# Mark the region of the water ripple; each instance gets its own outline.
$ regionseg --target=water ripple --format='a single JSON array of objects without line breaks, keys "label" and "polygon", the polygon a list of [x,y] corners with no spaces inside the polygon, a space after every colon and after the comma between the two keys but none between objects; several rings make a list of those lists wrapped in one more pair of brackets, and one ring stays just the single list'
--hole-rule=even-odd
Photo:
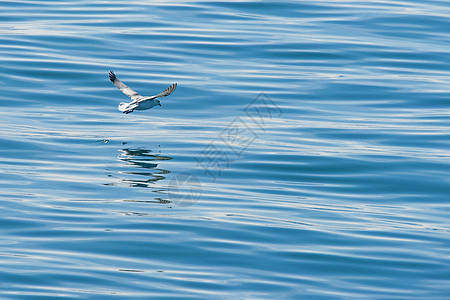
[{"label": "water ripple", "polygon": [[[440,299],[448,298],[448,233],[449,157],[449,10],[447,1],[286,1],[124,1],[38,1],[9,1],[0,3],[0,87],[2,94],[0,117],[0,206],[3,210],[0,255],[1,296],[7,298],[77,298],[81,297],[170,298],[347,299],[351,298]],[[144,95],[158,92],[173,82],[179,83],[176,92],[162,101],[163,107],[123,116],[116,106],[127,98],[109,82],[107,71],[114,70],[123,81]],[[201,197],[192,202],[173,201],[173,193],[192,195],[201,186]]]}]

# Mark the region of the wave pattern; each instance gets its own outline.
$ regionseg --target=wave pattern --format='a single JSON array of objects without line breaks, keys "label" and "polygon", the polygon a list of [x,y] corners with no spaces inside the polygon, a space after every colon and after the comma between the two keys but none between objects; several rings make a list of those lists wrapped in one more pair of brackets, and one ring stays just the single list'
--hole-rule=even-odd
[{"label": "wave pattern", "polygon": [[[87,297],[156,298],[361,299],[443,299],[449,296],[449,241],[448,211],[450,158],[449,69],[449,9],[447,1],[284,1],[92,1],[75,0],[69,1],[0,1],[0,189],[0,227],[0,295],[4,298],[76,298]],[[162,100],[162,107],[123,116],[116,106],[127,98],[108,81],[110,69],[137,92],[151,95],[177,81],[177,91]]]}]

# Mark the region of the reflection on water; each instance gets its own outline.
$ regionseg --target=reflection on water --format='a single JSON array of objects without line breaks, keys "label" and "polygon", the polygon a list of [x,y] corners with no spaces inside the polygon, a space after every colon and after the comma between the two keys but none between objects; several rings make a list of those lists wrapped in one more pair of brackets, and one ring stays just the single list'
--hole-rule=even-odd
[{"label": "reflection on water", "polygon": [[114,168],[107,170],[108,177],[113,178],[115,181],[105,184],[111,186],[125,186],[132,187],[149,188],[153,187],[154,183],[158,181],[166,178],[167,174],[171,174],[169,170],[158,168],[159,161],[173,159],[170,157],[161,155],[160,153],[155,153],[151,150],[143,148],[137,148],[133,149],[127,148],[119,150],[118,160],[119,158],[119,164],[115,165]]},{"label": "reflection on water", "polygon": [[[165,179],[171,173],[169,170],[158,168],[159,161],[172,159],[172,157],[161,155],[160,151],[157,153],[151,150],[143,148],[127,148],[118,150],[118,159],[112,168],[107,170],[107,176],[115,180],[104,185],[111,186],[133,187],[146,188],[152,188],[152,192],[165,195],[171,200],[156,197],[150,200],[144,200],[128,199],[123,201],[130,202],[161,203],[165,204],[172,203],[181,206],[189,206],[195,204],[200,197],[202,190],[200,181],[194,176],[190,174],[178,174],[174,176],[167,187],[161,187],[161,185],[154,185],[157,181]],[[132,212],[126,212],[126,214],[140,215],[144,213]]]}]

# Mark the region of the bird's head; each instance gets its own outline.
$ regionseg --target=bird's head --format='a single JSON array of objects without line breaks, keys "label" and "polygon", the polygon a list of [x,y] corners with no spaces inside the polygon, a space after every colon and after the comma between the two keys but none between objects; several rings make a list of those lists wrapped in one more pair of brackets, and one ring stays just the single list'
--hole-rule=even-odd
[{"label": "bird's head", "polygon": [[156,100],[157,106],[158,104],[161,108],[162,106],[159,100]]}]

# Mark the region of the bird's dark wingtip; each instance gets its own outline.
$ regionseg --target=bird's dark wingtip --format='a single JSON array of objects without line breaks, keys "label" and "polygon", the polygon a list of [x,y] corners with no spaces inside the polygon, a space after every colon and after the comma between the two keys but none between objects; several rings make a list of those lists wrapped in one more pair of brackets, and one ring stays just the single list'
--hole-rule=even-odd
[{"label": "bird's dark wingtip", "polygon": [[113,71],[110,71],[109,73],[109,77],[112,82],[114,82],[114,81],[116,77]]}]

